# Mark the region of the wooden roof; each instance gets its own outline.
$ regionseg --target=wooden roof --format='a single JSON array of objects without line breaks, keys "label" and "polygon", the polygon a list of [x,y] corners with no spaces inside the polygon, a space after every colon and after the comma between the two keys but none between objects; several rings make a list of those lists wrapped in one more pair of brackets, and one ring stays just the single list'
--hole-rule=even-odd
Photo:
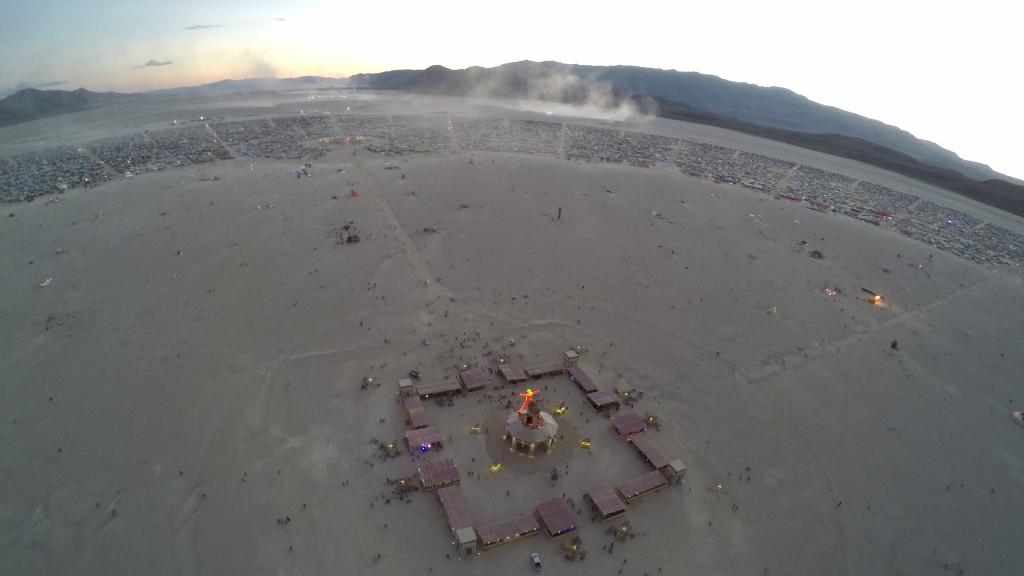
[{"label": "wooden roof", "polygon": [[499,365],[499,371],[507,382],[512,383],[517,383],[526,381],[529,378],[527,374],[519,364],[513,363]]},{"label": "wooden roof", "polygon": [[646,430],[646,424],[641,417],[632,412],[627,411],[612,416],[611,421],[612,427],[616,434],[622,437],[627,437],[638,434]]},{"label": "wooden roof", "polygon": [[589,488],[585,494],[594,504],[602,516],[606,518],[625,512],[627,506],[611,487],[606,485]]},{"label": "wooden roof", "polygon": [[658,489],[667,485],[666,479],[659,470],[654,470],[639,476],[625,481],[618,486],[618,490],[622,497],[627,501]]},{"label": "wooden roof", "polygon": [[411,449],[415,449],[423,445],[428,445],[432,447],[437,444],[442,443],[443,436],[435,426],[428,426],[426,427],[407,431],[405,434],[407,441]]},{"label": "wooden roof", "polygon": [[422,485],[426,489],[436,488],[452,484],[458,483],[460,479],[460,475],[453,459],[448,458],[429,462],[422,465],[418,471]]},{"label": "wooden roof", "polygon": [[577,366],[573,366],[568,369],[569,376],[572,381],[576,383],[585,394],[589,394],[598,391],[598,387],[593,382],[590,378],[582,369]]},{"label": "wooden roof", "polygon": [[619,404],[620,400],[618,395],[615,391],[599,390],[586,395],[586,397],[590,403],[599,408]]},{"label": "wooden roof", "polygon": [[403,405],[407,411],[412,409],[424,407],[420,398],[416,396],[413,396],[402,399]]},{"label": "wooden roof", "polygon": [[549,536],[554,537],[574,531],[577,527],[576,514],[563,499],[555,498],[541,503],[534,509],[541,522],[548,532]]},{"label": "wooden roof", "polygon": [[660,469],[668,465],[669,461],[647,436],[646,434],[637,434],[632,438],[631,442],[643,458],[656,469]]},{"label": "wooden roof", "polygon": [[484,546],[488,546],[513,540],[517,538],[530,535],[539,531],[539,526],[536,519],[532,515],[524,514],[505,520],[479,527],[477,532]]},{"label": "wooden roof", "polygon": [[490,384],[490,379],[487,373],[481,367],[475,367],[463,371],[458,374],[464,388],[468,391],[478,390],[484,388]]},{"label": "wooden roof", "polygon": [[458,380],[449,380],[441,382],[418,386],[416,389],[418,395],[425,397],[433,395],[457,393],[462,391],[462,387]]},{"label": "wooden roof", "polygon": [[453,485],[440,488],[437,492],[437,495],[447,520],[450,530],[454,533],[461,528],[472,527],[472,522],[469,513],[469,507],[460,489],[457,485]]},{"label": "wooden roof", "polygon": [[526,374],[531,377],[538,377],[555,374],[560,374],[566,371],[564,367],[560,362],[547,362],[530,366],[525,368]]},{"label": "wooden roof", "polygon": [[414,429],[422,428],[430,425],[430,422],[426,415],[422,402],[418,396],[414,396],[403,399],[403,404],[407,414],[410,426]]}]

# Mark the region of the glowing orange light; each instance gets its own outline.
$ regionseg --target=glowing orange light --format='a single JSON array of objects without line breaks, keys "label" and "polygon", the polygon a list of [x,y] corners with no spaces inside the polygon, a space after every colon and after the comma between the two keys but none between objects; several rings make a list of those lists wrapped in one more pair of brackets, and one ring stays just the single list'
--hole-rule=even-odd
[{"label": "glowing orange light", "polygon": [[524,400],[522,404],[518,410],[520,413],[524,412],[526,408],[531,402],[535,401],[533,396],[540,392],[540,389],[531,389],[529,388],[524,392],[519,393],[520,396],[524,398]]}]

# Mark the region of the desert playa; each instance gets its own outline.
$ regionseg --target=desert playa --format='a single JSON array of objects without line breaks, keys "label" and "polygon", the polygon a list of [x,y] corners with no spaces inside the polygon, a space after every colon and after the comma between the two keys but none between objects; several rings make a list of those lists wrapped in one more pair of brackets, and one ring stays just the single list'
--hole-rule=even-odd
[{"label": "desert playa", "polygon": [[[616,122],[492,107],[456,99],[379,96],[318,102],[269,98],[243,107],[198,99],[157,110],[126,108],[75,114],[76,123],[43,121],[0,130],[7,160],[60,144],[107,156],[104,183],[3,206],[0,222],[0,383],[0,572],[7,574],[526,574],[534,551],[554,574],[1011,574],[1019,564],[1024,527],[1024,430],[1010,414],[1024,407],[1024,299],[1018,246],[1021,219],[869,166],[713,128],[661,120]],[[154,167],[129,176],[109,168],[128,135],[188,128],[225,157],[162,166],[161,138],[149,137]],[[515,451],[502,435],[527,386],[559,426],[551,450]],[[683,480],[626,502],[625,513],[603,523],[585,492],[606,503],[665,462],[685,462]],[[540,515],[539,533],[470,554],[453,545],[455,523],[495,532],[513,520],[527,526]],[[619,410],[595,411],[582,386],[548,364],[563,364],[569,350],[596,390],[617,393]],[[436,490],[405,490],[400,481],[420,482],[420,468],[450,458],[459,475]],[[285,125],[294,139],[277,145],[238,128],[280,117],[325,117]],[[412,370],[414,387],[454,382],[452,393],[404,403],[398,385]],[[616,435],[610,417],[629,411],[648,424],[638,444]],[[506,384],[498,358],[525,369],[547,365],[523,383]],[[435,428],[442,443],[425,451],[407,443],[407,431]],[[478,367],[487,385],[469,392],[458,372]],[[59,143],[59,127],[72,124],[74,135]],[[863,199],[892,204],[864,211]]]}]

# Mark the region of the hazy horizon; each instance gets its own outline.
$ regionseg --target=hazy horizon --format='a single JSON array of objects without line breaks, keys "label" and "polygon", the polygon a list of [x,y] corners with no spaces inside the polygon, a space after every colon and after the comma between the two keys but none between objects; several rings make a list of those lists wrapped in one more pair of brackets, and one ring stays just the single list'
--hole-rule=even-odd
[{"label": "hazy horizon", "polygon": [[1014,112],[1023,81],[1015,73],[1015,24],[1024,21],[1024,4],[995,0],[972,5],[969,11],[959,4],[911,2],[893,6],[878,1],[843,7],[796,0],[778,4],[665,5],[651,12],[597,10],[591,5],[524,3],[492,13],[468,3],[339,6],[314,0],[285,3],[231,1],[213,6],[191,0],[171,5],[144,0],[125,7],[108,1],[85,4],[62,0],[41,5],[18,6],[0,26],[0,93],[26,87],[134,92],[244,78],[313,76],[340,77],[398,69],[421,69],[437,64],[456,69],[526,60],[602,65],[628,65],[704,73],[739,82],[787,88],[814,101],[894,125],[1010,176],[1024,178],[1024,165],[1010,139],[1024,129],[1024,117]]}]

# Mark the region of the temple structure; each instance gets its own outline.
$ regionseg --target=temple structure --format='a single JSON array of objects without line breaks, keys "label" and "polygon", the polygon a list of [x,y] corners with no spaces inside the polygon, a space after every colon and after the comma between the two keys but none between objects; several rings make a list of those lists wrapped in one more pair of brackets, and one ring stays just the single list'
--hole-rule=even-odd
[{"label": "temple structure", "polygon": [[556,439],[558,428],[558,424],[552,415],[541,410],[537,404],[535,396],[539,393],[540,389],[528,389],[519,395],[524,398],[523,403],[517,411],[509,415],[506,424],[505,439],[510,442],[512,450],[523,450],[533,455],[539,447],[546,451],[550,451]]}]

